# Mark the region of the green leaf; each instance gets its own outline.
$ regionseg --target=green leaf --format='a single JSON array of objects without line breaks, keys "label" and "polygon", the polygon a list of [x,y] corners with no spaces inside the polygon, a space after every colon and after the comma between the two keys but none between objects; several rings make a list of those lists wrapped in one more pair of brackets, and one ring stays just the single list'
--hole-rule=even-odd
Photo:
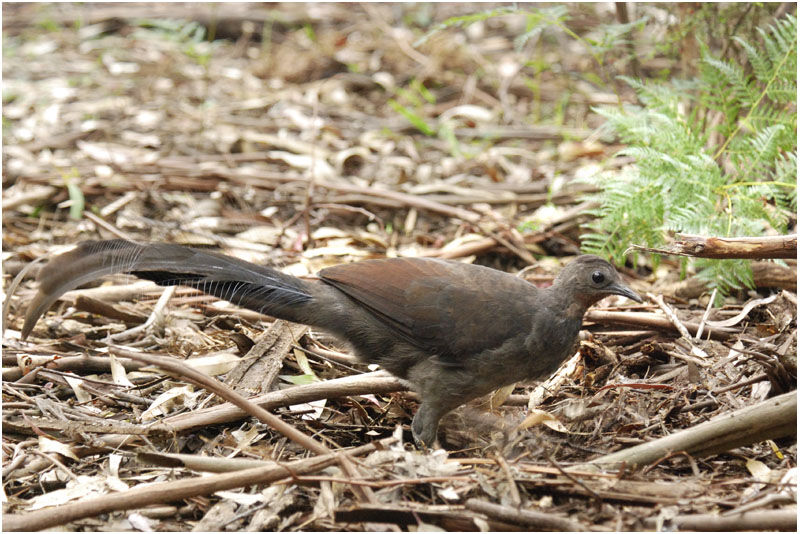
[{"label": "green leaf", "polygon": [[307,385],[319,381],[319,379],[314,375],[303,374],[305,375],[295,375],[286,377],[289,382],[296,385]]},{"label": "green leaf", "polygon": [[392,109],[402,115],[416,128],[422,133],[428,136],[435,136],[436,130],[432,128],[419,116],[410,109],[400,104],[395,99],[390,99],[388,103]]},{"label": "green leaf", "polygon": [[85,198],[79,186],[71,179],[77,177],[78,173],[77,169],[73,169],[69,175],[64,176],[64,179],[70,201],[70,212],[69,217],[74,220],[81,220],[85,206]]}]

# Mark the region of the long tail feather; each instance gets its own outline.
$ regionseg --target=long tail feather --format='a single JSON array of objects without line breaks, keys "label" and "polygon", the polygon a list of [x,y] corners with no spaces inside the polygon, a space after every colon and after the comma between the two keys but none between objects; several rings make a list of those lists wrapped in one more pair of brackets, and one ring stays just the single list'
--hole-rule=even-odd
[{"label": "long tail feather", "polygon": [[307,290],[306,282],[268,267],[260,266],[241,260],[212,252],[199,250],[179,245],[162,243],[140,244],[124,240],[84,241],[73,249],[50,260],[38,275],[39,289],[29,306],[22,332],[23,339],[28,336],[38,319],[63,293],[106,275],[117,273],[130,273],[140,278],[151,280],[160,285],[186,285],[252,310],[296,321],[297,305],[310,301],[312,297]]}]

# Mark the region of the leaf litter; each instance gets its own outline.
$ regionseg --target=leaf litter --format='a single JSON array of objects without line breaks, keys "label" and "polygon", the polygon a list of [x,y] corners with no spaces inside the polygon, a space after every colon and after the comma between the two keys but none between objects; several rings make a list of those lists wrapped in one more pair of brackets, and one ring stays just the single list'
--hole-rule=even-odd
[{"label": "leaf litter", "polygon": [[[8,298],[3,360],[4,513],[20,517],[43,506],[68,505],[94,495],[125,495],[125,490],[203,476],[176,460],[168,469],[146,462],[139,452],[178,453],[218,458],[229,473],[237,472],[236,459],[275,460],[287,465],[309,458],[309,452],[261,423],[234,412],[217,397],[153,368],[109,353],[109,345],[178,357],[222,379],[261,338],[271,319],[179,287],[159,320],[146,325],[163,290],[119,276],[66,295],[24,344],[17,337],[37,266],[9,296],[9,284],[30,262],[83,239],[122,237],[214,247],[234,256],[303,276],[337,263],[384,256],[423,255],[456,258],[523,273],[534,284],[548,284],[561,263],[557,258],[578,253],[584,186],[569,179],[615,162],[613,139],[589,137],[602,123],[588,108],[611,97],[552,71],[540,78],[534,93],[519,74],[522,55],[513,47],[521,19],[508,15],[434,33],[417,48],[411,27],[473,11],[468,4],[369,5],[329,4],[241,5],[4,5],[4,270]],[[410,447],[408,425],[418,399],[396,380],[373,372],[347,354],[347,347],[315,331],[296,338],[281,328],[288,349],[248,356],[275,362],[269,410],[337,451],[373,443],[356,461],[361,478],[355,479],[336,465],[293,472],[261,485],[243,482],[229,490],[119,507],[106,516],[86,514],[65,524],[71,530],[119,529],[192,530],[385,530],[389,529],[502,530],[552,529],[627,530],[665,528],[683,518],[706,518],[705,530],[718,519],[748,512],[766,528],[781,529],[778,517],[796,502],[796,445],[793,438],[759,439],[704,457],[671,450],[643,469],[624,466],[602,472],[586,468],[588,461],[671,435],[793,390],[796,386],[796,286],[771,293],[733,295],[707,318],[701,339],[681,337],[656,303],[622,307],[609,300],[587,317],[579,355],[544,385],[525,384],[454,412],[442,424],[446,449],[424,455]],[[662,292],[678,323],[701,323],[709,295],[678,292],[674,266],[666,259],[657,273],[627,269],[636,290]],[[567,71],[584,66],[585,54],[566,55],[545,38],[540,46]],[[536,124],[529,113],[565,108],[562,123]],[[545,523],[536,512],[572,523]],[[355,487],[371,488],[373,498],[365,498]]]}]

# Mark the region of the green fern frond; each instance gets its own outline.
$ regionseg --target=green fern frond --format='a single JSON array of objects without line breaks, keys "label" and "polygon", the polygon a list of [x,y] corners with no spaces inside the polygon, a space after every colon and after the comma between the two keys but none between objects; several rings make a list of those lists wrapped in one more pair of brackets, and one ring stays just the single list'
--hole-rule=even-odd
[{"label": "green fern frond", "polygon": [[718,289],[718,300],[715,304],[720,305],[723,297],[733,291],[745,287],[750,288],[754,288],[754,283],[751,269],[748,260],[715,260],[700,258],[695,261],[695,266],[698,278],[704,281],[709,290]]},{"label": "green fern frond", "polygon": [[[630,242],[651,247],[662,245],[670,231],[722,236],[760,235],[768,231],[785,231],[789,215],[797,207],[796,18],[789,15],[759,33],[760,43],[737,39],[749,64],[743,66],[714,56],[701,42],[701,62],[698,80],[655,83],[623,78],[636,91],[642,106],[630,105],[595,109],[628,146],[619,153],[635,159],[637,167],[616,175],[606,173],[589,180],[603,189],[591,197],[600,204],[592,213],[596,218],[584,226],[583,251],[605,255],[619,262]],[[748,261],[698,259],[693,262],[701,278],[724,295],[736,288],[753,286]],[[722,136],[718,147],[709,145]]]}]

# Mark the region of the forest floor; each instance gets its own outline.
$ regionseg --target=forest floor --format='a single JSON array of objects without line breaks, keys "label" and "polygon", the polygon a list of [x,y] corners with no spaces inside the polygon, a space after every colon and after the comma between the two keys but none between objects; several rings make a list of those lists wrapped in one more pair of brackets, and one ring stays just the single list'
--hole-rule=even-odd
[{"label": "forest floor", "polygon": [[[396,379],[354,360],[345,346],[319,332],[236,308],[194,290],[178,288],[165,303],[162,288],[121,275],[67,294],[23,342],[19,333],[40,262],[82,240],[124,238],[207,247],[304,277],[330,265],[384,256],[430,256],[474,262],[523,275],[536,285],[547,285],[565,262],[578,252],[594,189],[580,178],[630,165],[592,107],[636,102],[632,91],[613,80],[603,91],[586,76],[596,61],[581,43],[560,32],[547,33],[518,50],[513,40],[525,31],[524,18],[512,14],[440,30],[417,42],[432,23],[486,8],[476,4],[136,4],[3,4],[3,264],[5,301],[3,349],[3,529],[63,528],[77,531],[442,530],[796,530],[796,262],[786,262],[790,277],[729,296],[721,307],[709,307],[709,295],[691,278],[679,279],[679,262],[666,256],[654,272],[644,258],[620,271],[645,304],[610,297],[591,309],[585,321],[579,350],[546,385],[524,384],[458,410],[442,423],[442,449],[423,454],[411,445],[409,424],[418,400]],[[176,358],[221,380],[351,462],[320,457],[198,385],[128,356],[139,352]],[[599,20],[614,22],[613,4],[572,6],[571,28],[587,37]],[[654,446],[647,460],[631,456],[599,469],[596,460],[645,443]],[[671,60],[654,54],[637,66],[643,76],[669,68]],[[700,427],[708,421],[750,421],[745,426]],[[609,63],[612,80],[629,65],[621,59]],[[677,450],[662,439],[679,435],[688,437]],[[530,76],[532,52],[542,67]]]}]

